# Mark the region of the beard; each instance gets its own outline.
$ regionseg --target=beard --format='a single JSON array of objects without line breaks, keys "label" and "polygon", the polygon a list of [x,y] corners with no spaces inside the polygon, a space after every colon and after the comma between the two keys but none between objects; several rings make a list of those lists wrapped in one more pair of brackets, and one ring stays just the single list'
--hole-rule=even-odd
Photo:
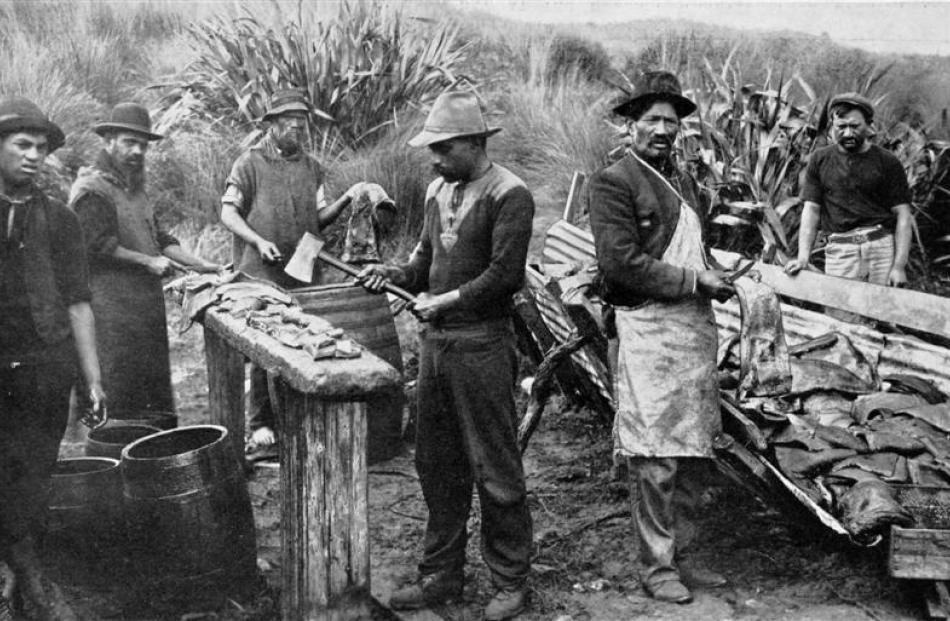
[{"label": "beard", "polygon": [[132,192],[136,193],[144,189],[145,183],[145,165],[144,158],[138,159],[126,160],[118,163],[118,167],[123,174],[126,182]]},{"label": "beard", "polygon": [[281,133],[275,133],[274,138],[276,145],[282,154],[289,156],[295,155],[302,150],[302,146],[299,133],[295,131],[286,131]]}]

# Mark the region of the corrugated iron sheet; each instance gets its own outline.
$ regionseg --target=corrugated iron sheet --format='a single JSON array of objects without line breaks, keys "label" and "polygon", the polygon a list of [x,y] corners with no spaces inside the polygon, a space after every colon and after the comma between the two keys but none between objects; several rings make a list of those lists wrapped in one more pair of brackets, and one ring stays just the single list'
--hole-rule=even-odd
[{"label": "corrugated iron sheet", "polygon": [[542,254],[545,261],[551,263],[573,263],[585,267],[596,262],[593,237],[590,231],[582,229],[563,220],[559,220],[548,229]]}]

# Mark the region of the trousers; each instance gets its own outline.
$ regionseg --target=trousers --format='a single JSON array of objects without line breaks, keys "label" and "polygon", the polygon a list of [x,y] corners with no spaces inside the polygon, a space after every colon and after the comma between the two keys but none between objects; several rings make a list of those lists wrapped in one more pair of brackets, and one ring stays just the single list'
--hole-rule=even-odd
[{"label": "trousers", "polygon": [[629,458],[629,484],[634,528],[638,543],[641,581],[645,584],[656,584],[679,578],[677,564],[688,555],[690,546],[695,539],[697,530],[694,521],[699,507],[709,460],[698,458]]},{"label": "trousers", "polygon": [[[864,281],[874,284],[885,285],[894,259],[894,235],[887,235],[881,238],[861,243],[836,243],[830,240],[825,248],[825,273],[829,275]],[[826,309],[829,315],[838,319],[855,323],[863,320],[859,315],[835,309]]]},{"label": "trousers", "polygon": [[70,390],[77,376],[75,361],[58,360],[44,363],[0,367],[0,547],[5,547],[28,536],[44,524],[49,492],[50,477],[57,458],[59,446],[68,422]]},{"label": "trousers", "polygon": [[520,451],[517,446],[517,423],[514,394],[517,366],[514,335],[509,320],[445,330],[429,327],[424,330],[421,341],[417,395],[418,399],[415,461],[428,515],[420,573],[461,572],[465,559],[468,517],[471,510],[473,485],[477,491],[481,510],[481,552],[496,588],[517,588],[522,586],[529,572],[532,543],[532,523],[526,500],[526,487]]}]

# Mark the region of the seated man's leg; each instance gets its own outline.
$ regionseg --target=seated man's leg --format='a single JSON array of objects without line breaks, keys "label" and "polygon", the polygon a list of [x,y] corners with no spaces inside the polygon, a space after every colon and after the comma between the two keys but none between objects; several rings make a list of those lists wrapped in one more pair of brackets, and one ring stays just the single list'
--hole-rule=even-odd
[{"label": "seated man's leg", "polygon": [[267,371],[255,364],[251,363],[250,368],[250,389],[248,395],[248,427],[250,434],[249,444],[258,447],[264,447],[274,444],[276,437],[274,432],[276,423],[268,385]]}]

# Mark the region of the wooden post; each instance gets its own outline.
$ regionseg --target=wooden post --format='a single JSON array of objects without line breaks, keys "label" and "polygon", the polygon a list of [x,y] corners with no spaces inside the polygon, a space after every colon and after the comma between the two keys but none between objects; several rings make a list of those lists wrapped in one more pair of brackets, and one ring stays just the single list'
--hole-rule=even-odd
[{"label": "wooden post", "polygon": [[205,347],[209,389],[209,418],[211,423],[223,426],[228,429],[230,441],[242,464],[244,460],[244,440],[245,430],[244,407],[244,356],[228,345],[220,336],[210,329],[204,329]]},{"label": "wooden post", "polygon": [[[370,618],[370,569],[368,523],[367,448],[367,401],[397,388],[401,375],[391,366],[366,350],[356,359],[314,361],[305,351],[287,348],[269,336],[251,328],[241,320],[224,313],[210,311],[204,316],[206,331],[215,333],[208,350],[209,366],[231,359],[221,349],[234,348],[264,368],[272,376],[279,403],[281,494],[282,587],[281,618],[286,621],[338,621]],[[211,395],[220,411],[228,411],[223,402],[233,393],[213,390]]]}]

